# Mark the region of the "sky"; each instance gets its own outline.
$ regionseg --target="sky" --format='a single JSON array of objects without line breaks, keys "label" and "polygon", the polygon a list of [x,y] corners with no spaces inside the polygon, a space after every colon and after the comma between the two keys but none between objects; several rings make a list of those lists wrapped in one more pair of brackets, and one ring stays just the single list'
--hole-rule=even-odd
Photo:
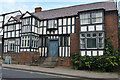
[{"label": "sky", "polygon": [[42,7],[42,10],[46,10],[58,8],[70,6],[84,4],[90,3],[104,1],[108,1],[106,0],[0,0],[0,14],[1,14],[14,11],[21,10],[22,14],[23,13],[27,12],[25,11],[34,12],[34,8],[38,7]]}]

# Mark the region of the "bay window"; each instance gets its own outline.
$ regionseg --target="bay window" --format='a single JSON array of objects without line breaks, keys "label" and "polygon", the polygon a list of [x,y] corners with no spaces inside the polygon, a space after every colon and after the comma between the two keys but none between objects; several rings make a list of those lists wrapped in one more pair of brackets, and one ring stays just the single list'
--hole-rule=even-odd
[{"label": "bay window", "polygon": [[21,47],[30,47],[30,36],[23,36],[21,39]]},{"label": "bay window", "polygon": [[102,32],[98,33],[92,32],[90,33],[81,33],[80,36],[80,48],[83,49],[103,49],[104,47],[104,35],[103,37],[104,33]]}]

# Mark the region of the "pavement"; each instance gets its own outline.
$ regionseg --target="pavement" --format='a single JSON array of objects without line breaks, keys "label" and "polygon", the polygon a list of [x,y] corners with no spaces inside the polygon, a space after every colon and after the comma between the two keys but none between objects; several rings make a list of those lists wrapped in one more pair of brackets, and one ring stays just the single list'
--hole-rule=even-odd
[{"label": "pavement", "polygon": [[119,75],[114,73],[100,73],[88,71],[76,70],[70,69],[72,68],[61,67],[49,68],[45,68],[37,66],[29,66],[25,65],[11,64],[3,64],[2,66],[5,68],[9,68],[14,69],[23,70],[37,72],[51,74],[60,75],[74,77],[77,79],[77,78],[80,79],[78,78],[82,79],[81,78],[85,79],[94,80],[120,80]]}]

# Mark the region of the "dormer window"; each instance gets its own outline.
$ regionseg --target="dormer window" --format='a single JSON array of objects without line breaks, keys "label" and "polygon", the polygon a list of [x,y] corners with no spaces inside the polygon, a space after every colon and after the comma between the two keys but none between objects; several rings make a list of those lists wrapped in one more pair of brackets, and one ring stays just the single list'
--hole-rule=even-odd
[{"label": "dormer window", "polygon": [[57,20],[49,20],[48,23],[48,29],[50,29],[53,28],[51,29],[57,28]]}]

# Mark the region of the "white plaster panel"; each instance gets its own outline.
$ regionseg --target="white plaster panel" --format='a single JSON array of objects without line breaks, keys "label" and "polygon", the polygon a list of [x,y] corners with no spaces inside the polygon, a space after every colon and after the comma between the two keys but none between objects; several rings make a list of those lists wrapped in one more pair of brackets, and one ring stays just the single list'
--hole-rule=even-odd
[{"label": "white plaster panel", "polygon": [[67,50],[67,46],[66,48],[66,58],[68,53]]},{"label": "white plaster panel", "polygon": [[42,56],[44,56],[44,48],[42,48]]},{"label": "white plaster panel", "polygon": [[87,27],[86,26],[82,26],[81,29],[81,31],[87,31]]},{"label": "white plaster panel", "polygon": [[90,56],[91,56],[91,51],[87,51],[87,55]]},{"label": "white plaster panel", "polygon": [[62,47],[63,52],[62,53],[62,57],[66,56],[64,54],[64,47]]},{"label": "white plaster panel", "polygon": [[41,57],[41,48],[39,48],[39,53]]},{"label": "white plaster panel", "polygon": [[70,30],[71,26],[68,26],[68,34],[72,33],[71,32],[71,28]]},{"label": "white plaster panel", "polygon": [[97,51],[93,51],[93,56],[97,56]]},{"label": "white plaster panel", "polygon": [[63,34],[66,34],[66,27],[63,27]]},{"label": "white plaster panel", "polygon": [[102,27],[102,25],[96,25],[96,30],[103,30]]},{"label": "white plaster panel", "polygon": [[81,51],[81,56],[85,56],[85,51]]},{"label": "white plaster panel", "polygon": [[95,30],[94,26],[88,26],[88,31],[95,31]]},{"label": "white plaster panel", "polygon": [[104,51],[99,51],[99,56],[103,55]]},{"label": "white plaster panel", "polygon": [[59,54],[61,57],[61,47],[59,47]]},{"label": "white plaster panel", "polygon": [[72,28],[72,33],[74,33],[74,29],[75,30],[73,25]]}]

